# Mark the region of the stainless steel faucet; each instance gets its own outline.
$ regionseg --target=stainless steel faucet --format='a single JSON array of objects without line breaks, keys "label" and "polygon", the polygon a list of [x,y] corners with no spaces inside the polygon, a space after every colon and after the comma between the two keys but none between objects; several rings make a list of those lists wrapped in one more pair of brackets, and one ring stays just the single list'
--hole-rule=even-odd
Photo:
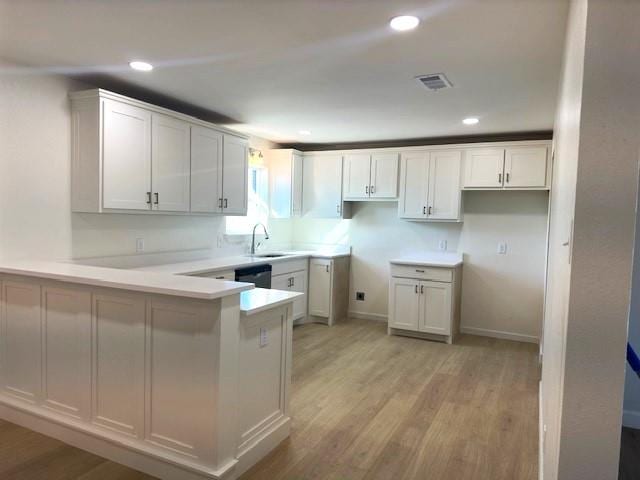
[{"label": "stainless steel faucet", "polygon": [[260,223],[256,223],[253,228],[252,237],[251,247],[250,254],[254,255],[256,251],[255,239],[256,229],[258,226],[262,226],[264,230],[265,236],[265,240],[269,239],[269,235],[267,230],[264,224]]}]

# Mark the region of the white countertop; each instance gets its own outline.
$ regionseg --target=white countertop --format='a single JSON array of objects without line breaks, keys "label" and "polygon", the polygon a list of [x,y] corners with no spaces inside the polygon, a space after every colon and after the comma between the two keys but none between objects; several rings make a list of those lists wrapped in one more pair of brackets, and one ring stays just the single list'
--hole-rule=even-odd
[{"label": "white countertop", "polygon": [[302,293],[260,288],[257,288],[240,293],[240,309],[241,313],[247,316],[253,315],[263,311],[271,309],[277,306],[291,302],[296,298],[303,295]]},{"label": "white countertop", "polygon": [[[340,250],[282,251],[276,252],[286,254],[280,257],[265,257],[245,255],[230,257],[210,258],[185,262],[156,265],[137,268],[138,271],[170,273],[176,275],[194,275],[223,270],[233,270],[237,268],[266,264],[272,264],[283,261],[313,257],[314,258],[337,258],[346,256],[350,256],[350,250]],[[270,252],[261,252],[257,255],[262,255]]]},{"label": "white countertop", "polygon": [[462,254],[458,253],[444,252],[421,252],[415,254],[409,255],[396,259],[389,260],[391,264],[402,265],[411,265],[454,268],[462,264],[463,260]]},{"label": "white countertop", "polygon": [[169,275],[165,273],[150,272],[89,266],[76,264],[41,261],[21,261],[19,262],[0,262],[0,273],[21,275],[87,285],[114,288],[133,291],[178,296],[182,297],[209,300],[215,299],[255,288],[253,284],[218,280],[206,278]]}]

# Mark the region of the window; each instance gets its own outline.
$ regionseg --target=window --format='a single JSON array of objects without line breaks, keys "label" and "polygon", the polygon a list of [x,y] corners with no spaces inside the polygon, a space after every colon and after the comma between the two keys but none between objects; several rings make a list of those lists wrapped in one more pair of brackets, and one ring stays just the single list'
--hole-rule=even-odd
[{"label": "window", "polygon": [[229,235],[246,235],[252,233],[253,226],[257,223],[262,223],[267,226],[269,214],[268,191],[268,170],[266,166],[261,152],[252,149],[249,160],[248,183],[248,201],[247,216],[242,217],[236,216],[226,216],[225,232]]}]

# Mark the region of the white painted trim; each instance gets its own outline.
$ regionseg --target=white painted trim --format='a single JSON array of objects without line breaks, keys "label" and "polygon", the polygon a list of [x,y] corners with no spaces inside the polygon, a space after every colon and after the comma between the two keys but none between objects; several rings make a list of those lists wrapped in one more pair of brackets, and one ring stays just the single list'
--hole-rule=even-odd
[{"label": "white painted trim", "polygon": [[462,326],[460,329],[461,333],[504,339],[529,343],[538,343],[540,339],[536,336],[528,335],[511,332],[502,331],[473,327]]},{"label": "white painted trim", "polygon": [[622,425],[629,428],[640,429],[640,411],[636,410],[629,410],[625,409],[623,412]]},{"label": "white painted trim", "polygon": [[364,312],[353,311],[349,311],[347,315],[351,318],[369,320],[386,323],[388,320],[388,316],[386,315],[374,313]]}]

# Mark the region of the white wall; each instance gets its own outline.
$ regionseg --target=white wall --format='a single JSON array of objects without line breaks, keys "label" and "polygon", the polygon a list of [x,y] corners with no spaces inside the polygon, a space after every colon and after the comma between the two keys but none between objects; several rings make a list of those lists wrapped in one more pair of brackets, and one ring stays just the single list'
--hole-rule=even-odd
[{"label": "white wall", "polygon": [[[555,131],[557,147],[551,197],[549,275],[545,324],[542,393],[543,418],[547,432],[544,444],[543,471],[545,480],[566,479],[604,480],[617,479],[625,361],[625,347],[629,309],[638,184],[640,104],[637,88],[640,83],[640,65],[637,60],[637,46],[640,42],[640,2],[581,0],[573,2],[569,19],[563,78]],[[569,235],[572,218],[574,235]]]},{"label": "white wall", "polygon": [[[388,296],[389,260],[418,251],[437,250],[439,241],[446,240],[448,251],[461,251],[465,253],[462,294],[462,326],[476,329],[476,333],[505,333],[512,338],[533,341],[538,339],[542,315],[548,194],[544,192],[464,192],[464,223],[411,222],[397,218],[397,202],[357,202],[353,204],[353,218],[349,220],[305,219],[292,219],[292,239],[294,243],[341,243],[351,245],[353,249],[351,268],[350,297],[350,311],[372,318],[386,319],[388,310]],[[500,241],[508,242],[508,255],[497,255],[497,246]],[[355,301],[355,291],[365,291],[365,301]]]},{"label": "white wall", "polygon": [[[217,249],[217,236],[224,233],[224,217],[169,216],[94,214],[71,214],[70,207],[70,109],[67,92],[88,87],[62,77],[39,75],[0,75],[0,258],[13,258],[34,257],[48,259],[64,259],[97,256],[135,254],[136,238],[145,238],[145,252],[158,252],[194,249],[212,249],[215,255],[235,254],[243,250],[242,246],[225,244],[222,249]],[[270,148],[272,144],[253,137],[251,145],[258,148]]]}]

